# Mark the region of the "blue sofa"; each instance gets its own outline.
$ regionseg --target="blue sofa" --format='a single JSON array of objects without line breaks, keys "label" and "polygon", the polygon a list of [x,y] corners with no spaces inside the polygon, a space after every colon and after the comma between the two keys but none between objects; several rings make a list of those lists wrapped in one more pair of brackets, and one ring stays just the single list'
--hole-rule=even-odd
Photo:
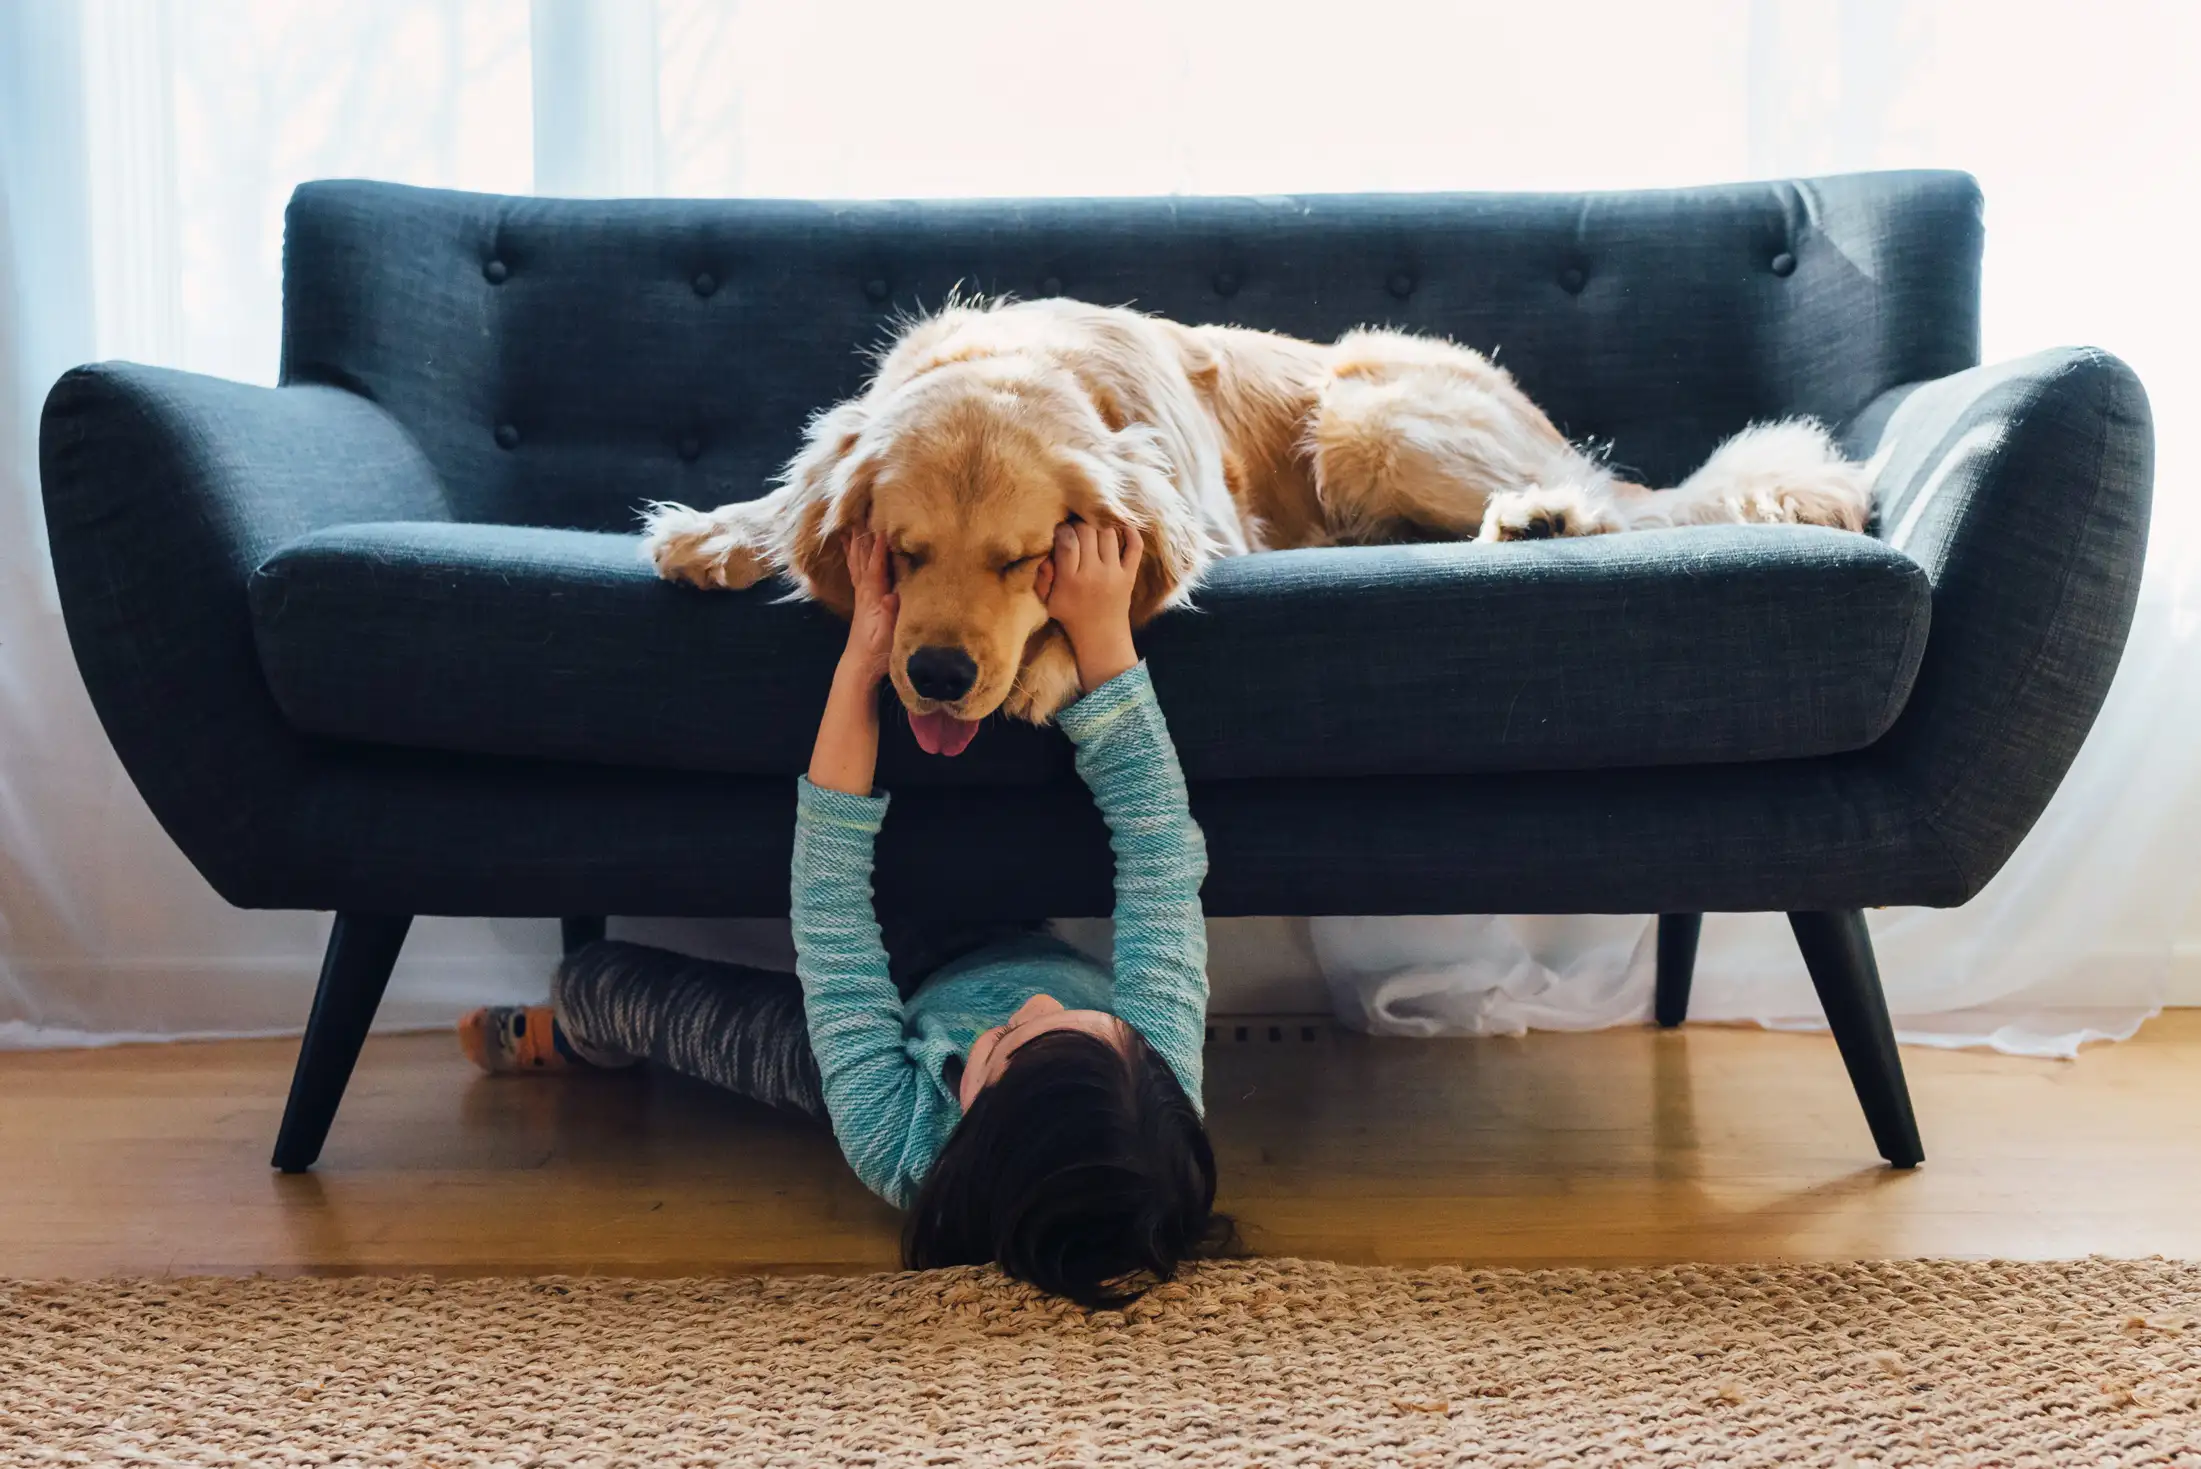
[{"label": "blue sofa", "polygon": [[[1673,484],[1746,420],[1815,414],[1877,468],[1877,534],[1738,526],[1496,546],[1455,544],[1275,553],[1227,563],[1144,639],[1213,855],[1205,899],[1213,914],[1601,911],[1663,913],[1659,1017],[1680,1020],[1702,911],[1788,911],[1883,1156],[1902,1167],[1922,1156],[1860,909],[1963,903],[1994,874],[2041,811],[2090,727],[2119,660],[2144,556],[2153,439],[2143,390],[2115,357],[2085,348],[1978,366],[1981,197],[1963,174],[1897,173],[1642,193],[888,203],[562,201],[330,181],[301,187],[288,210],[282,386],[272,389],[117,362],[73,370],[51,391],[41,457],[54,566],[75,655],[117,753],[169,834],[230,903],[338,913],[274,1161],[292,1171],[315,1160],[412,914],[560,916],[572,943],[601,931],[603,914],[784,914],[793,792],[840,635],[828,615],[769,588],[711,594],[658,582],[637,552],[636,509],[650,498],[709,505],[760,493],[811,412],[853,391],[894,318],[962,288],[1070,296],[1326,339],[1363,322],[1443,334],[1498,355],[1571,437],[1603,443],[1637,481]],[[960,760],[931,760],[891,726],[881,780],[898,795],[876,879],[883,911],[1016,918],[1105,912],[1111,867],[1102,829],[1054,731],[998,724]]]}]

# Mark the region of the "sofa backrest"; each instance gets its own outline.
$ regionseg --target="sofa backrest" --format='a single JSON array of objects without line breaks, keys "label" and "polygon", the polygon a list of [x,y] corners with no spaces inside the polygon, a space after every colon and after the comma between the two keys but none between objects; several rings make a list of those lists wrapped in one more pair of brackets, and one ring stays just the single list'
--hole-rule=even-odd
[{"label": "sofa backrest", "polygon": [[1651,192],[1511,195],[1465,194],[860,203],[718,200],[593,201],[489,196],[345,180],[301,186],[287,215],[283,380],[349,386],[390,410],[436,464],[461,519],[598,529],[628,529],[646,499],[711,505],[764,493],[811,413],[855,391],[898,315],[937,306],[955,289],[1124,303],[1189,322],[1231,322],[1325,340],[1363,323],[1443,335],[1496,355],[1573,439],[1610,444],[1613,461],[1651,484],[1672,484],[1746,421],[1805,412],[1838,424],[1889,387],[1974,366],[1978,356],[1980,194],[1966,174],[1911,171]]}]

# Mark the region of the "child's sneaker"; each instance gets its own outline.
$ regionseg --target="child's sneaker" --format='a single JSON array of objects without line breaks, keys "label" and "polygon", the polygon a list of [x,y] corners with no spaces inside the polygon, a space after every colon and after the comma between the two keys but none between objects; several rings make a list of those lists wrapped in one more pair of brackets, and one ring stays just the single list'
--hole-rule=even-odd
[{"label": "child's sneaker", "polygon": [[473,1010],[458,1022],[459,1043],[468,1059],[485,1072],[496,1073],[562,1069],[588,1065],[561,1035],[551,1005],[529,1006],[489,1006]]}]

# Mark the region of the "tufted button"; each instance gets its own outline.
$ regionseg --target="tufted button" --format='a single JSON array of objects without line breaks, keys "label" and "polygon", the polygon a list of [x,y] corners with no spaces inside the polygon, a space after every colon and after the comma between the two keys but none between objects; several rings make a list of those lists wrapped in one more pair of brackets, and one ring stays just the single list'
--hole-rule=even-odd
[{"label": "tufted button", "polygon": [[884,278],[871,278],[865,282],[863,289],[867,297],[874,303],[884,303],[890,294],[888,284]]},{"label": "tufted button", "polygon": [[490,284],[503,284],[510,274],[507,265],[500,259],[492,258],[483,265],[483,276]]},{"label": "tufted button", "polygon": [[495,442],[502,448],[509,450],[515,448],[519,442],[519,433],[516,427],[510,423],[498,424],[494,431]]},{"label": "tufted button", "polygon": [[702,446],[699,436],[691,434],[681,438],[677,446],[678,455],[684,461],[693,462],[700,456]]},{"label": "tufted button", "polygon": [[1562,271],[1559,277],[1559,282],[1565,290],[1571,294],[1579,294],[1586,284],[1586,272],[1578,266],[1569,266]]},{"label": "tufted button", "polygon": [[1792,274],[1796,266],[1796,260],[1792,253],[1784,251],[1773,256],[1770,262],[1770,268],[1775,275],[1784,278]]},{"label": "tufted button", "polygon": [[1050,275],[1041,282],[1041,292],[1044,297],[1059,297],[1063,291],[1063,283],[1060,277]]},{"label": "tufted button", "polygon": [[1417,285],[1414,275],[1405,270],[1397,270],[1390,273],[1387,279],[1388,290],[1394,297],[1403,300],[1411,296]]},{"label": "tufted button", "polygon": [[699,297],[707,298],[714,294],[718,287],[717,279],[708,271],[696,275],[692,282],[692,288]]},{"label": "tufted button", "polygon": [[1218,272],[1213,278],[1212,285],[1217,294],[1226,297],[1234,296],[1240,288],[1241,282],[1239,275],[1234,271],[1226,269]]}]

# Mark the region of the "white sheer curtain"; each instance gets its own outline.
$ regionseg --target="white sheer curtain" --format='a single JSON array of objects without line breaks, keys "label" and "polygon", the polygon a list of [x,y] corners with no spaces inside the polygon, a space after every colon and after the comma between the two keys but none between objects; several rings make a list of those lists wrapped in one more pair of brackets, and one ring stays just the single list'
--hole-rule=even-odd
[{"label": "white sheer curtain", "polygon": [[[2201,843],[2201,524],[2192,489],[2201,454],[2192,408],[2201,395],[2192,349],[2201,316],[2171,257],[2201,222],[2201,181],[2192,162],[2201,116],[2184,69],[2201,39],[2201,12],[2183,4],[2095,6],[2079,11],[1989,3],[1858,0],[1826,4],[1757,0],[1748,9],[1748,169],[1755,176],[1916,165],[1965,167],[1981,177],[1988,211],[1984,346],[1989,361],[2064,342],[2104,345],[2133,363],[2154,399],[2159,449],[2152,553],[2138,618],[2114,689],[2094,733],[2042,820],[1989,888],[1960,910],[1902,909],[1868,915],[1899,1032],[1908,1041],[2068,1056],[2087,1040],[2128,1037],[2179,982],[2184,1003],[2201,1003],[2192,971]],[[1654,971],[1648,919],[1453,918],[1315,921],[1311,941],[1340,1012],[1373,1030],[1407,1034],[1514,1032],[1526,1028],[1590,1028],[1648,1018]],[[1804,1027],[1821,1021],[1786,922],[1777,915],[1714,915],[1706,920],[1691,1017]]]},{"label": "white sheer curtain", "polygon": [[[281,205],[298,180],[342,174],[499,191],[843,196],[1623,187],[1918,163],[1972,168],[1990,199],[1989,356],[2065,341],[2096,341],[2130,358],[2155,395],[2162,439],[2156,560],[2125,678],[2058,804],[1996,887],[1961,913],[1876,915],[1890,989],[1908,1027],[2049,1049],[2088,1029],[2119,1033],[2159,998],[2177,926],[2194,893],[2195,757],[2197,523],[2183,492],[2196,464],[2194,316],[2178,250],[2194,231],[2192,13],[2177,1],[2032,11],[1986,0],[1728,0],[1565,6],[1132,0],[1097,9],[972,0],[771,5],[720,0],[93,0],[0,5],[0,1045],[296,1028],[305,1012],[325,919],[228,910],[164,838],[113,761],[76,679],[46,574],[35,479],[36,409],[51,378],[73,362],[114,355],[269,382],[277,356]],[[1597,1024],[1639,1015],[1646,1000],[1630,919],[1504,924],[1504,941],[1433,928],[1388,931],[1430,961],[1529,955],[1480,1024]],[[434,1023],[477,997],[539,991],[551,925],[441,921],[418,926],[384,1012],[386,1024]],[[1251,921],[1219,926],[1218,993],[1256,1007],[1320,996],[1319,946],[1338,977],[1369,956],[1349,929]],[[1777,919],[1709,922],[1697,1013],[1789,1022],[1814,1009]],[[772,936],[719,929],[684,938],[739,949]]]},{"label": "white sheer curtain", "polygon": [[[307,6],[239,0],[34,0],[0,5],[0,543],[0,1045],[48,1045],[146,1037],[298,1030],[310,1000],[326,916],[233,911],[214,896],[160,830],[113,758],[77,677],[51,589],[38,506],[35,427],[44,392],[59,373],[77,362],[117,356],[270,383],[278,363],[282,208],[295,182],[324,175],[372,175],[447,186],[525,192],[532,183],[529,18],[525,4],[355,3]],[[417,924],[383,1013],[389,1025],[443,1023],[465,996],[537,993],[556,941],[553,924],[433,921]]]}]

